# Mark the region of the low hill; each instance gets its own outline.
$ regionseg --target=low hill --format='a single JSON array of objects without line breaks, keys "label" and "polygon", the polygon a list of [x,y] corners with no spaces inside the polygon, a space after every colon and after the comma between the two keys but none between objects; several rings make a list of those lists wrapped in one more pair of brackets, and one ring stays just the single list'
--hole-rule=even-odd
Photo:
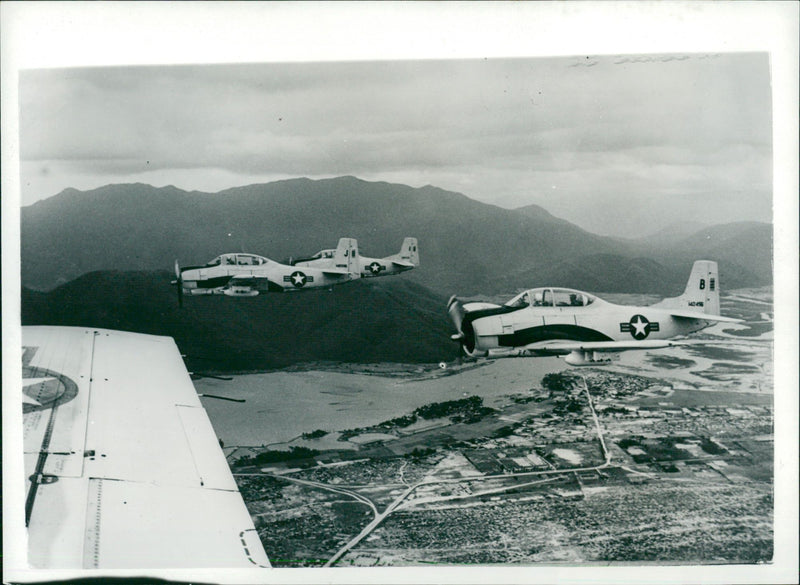
[{"label": "low hill", "polygon": [[[681,240],[675,244],[670,255],[674,257],[691,257],[701,251],[710,259],[717,260],[721,266],[727,265],[744,274],[752,275],[752,279],[762,284],[772,283],[773,232],[772,225],[758,222],[736,222],[706,227]],[[748,283],[740,286],[750,286]]]},{"label": "low hill", "polygon": [[178,308],[175,288],[169,285],[171,276],[168,272],[137,271],[133,272],[99,271],[90,273],[46,293],[22,289],[22,325],[68,325],[107,328],[174,337],[191,370],[226,372],[278,368],[309,361],[428,363],[456,358],[458,348],[449,338],[452,327],[445,313],[446,299],[401,277],[359,281],[336,287],[331,291],[314,291],[233,299],[222,296],[186,298],[182,309]]}]

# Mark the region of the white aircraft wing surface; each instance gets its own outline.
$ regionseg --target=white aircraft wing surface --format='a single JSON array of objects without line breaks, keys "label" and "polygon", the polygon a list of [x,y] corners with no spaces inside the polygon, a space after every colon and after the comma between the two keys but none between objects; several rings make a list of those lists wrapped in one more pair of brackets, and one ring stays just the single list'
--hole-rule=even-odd
[{"label": "white aircraft wing surface", "polygon": [[93,569],[221,568],[269,566],[268,559],[226,462],[211,423],[195,391],[174,341],[170,338],[98,329],[23,326],[23,437],[26,484],[25,514],[28,534],[28,565],[38,569]]},{"label": "white aircraft wing surface", "polygon": [[560,353],[569,353],[573,351],[582,351],[617,352],[629,350],[639,350],[656,349],[681,345],[684,343],[678,341],[662,340],[647,340],[645,341],[604,341],[590,342],[558,341],[544,342],[530,345],[528,349]]}]

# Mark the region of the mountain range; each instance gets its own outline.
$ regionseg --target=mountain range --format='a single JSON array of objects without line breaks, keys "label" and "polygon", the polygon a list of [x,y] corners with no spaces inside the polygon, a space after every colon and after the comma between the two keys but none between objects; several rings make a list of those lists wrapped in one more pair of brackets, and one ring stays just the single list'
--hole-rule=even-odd
[{"label": "mountain range", "polygon": [[[317,181],[299,179],[232,189],[213,194],[136,184],[108,186],[89,191],[68,190],[21,210],[22,323],[103,327],[174,337],[192,370],[214,372],[264,370],[323,360],[354,363],[385,362],[427,363],[453,359],[458,354],[444,306],[452,292],[464,296],[510,294],[521,288],[549,285],[577,288],[592,292],[679,293],[685,284],[693,259],[707,258],[719,261],[721,285],[726,289],[771,284],[771,225],[751,222],[713,226],[679,225],[649,238],[630,240],[593,235],[535,205],[510,211],[474,201],[465,196],[429,186],[421,188],[343,178]],[[421,266],[400,276],[360,280],[324,291],[261,295],[255,298],[189,297],[179,309],[169,268],[176,257],[184,264],[200,264],[224,252],[245,250],[279,260],[306,255],[335,245],[340,236],[357,237],[362,254],[378,257],[396,253],[405,235],[419,238]]]},{"label": "mountain range", "polygon": [[397,253],[404,236],[419,238],[421,267],[399,277],[426,287],[443,296],[455,293],[463,295],[510,293],[519,288],[549,285],[571,287],[597,292],[632,292],[670,294],[681,291],[694,259],[705,258],[719,261],[722,287],[761,286],[772,282],[772,225],[752,222],[702,227],[688,235],[679,228],[650,239],[610,238],[592,234],[533,205],[511,211],[475,201],[464,195],[430,186],[419,188],[382,182],[368,182],[350,176],[322,180],[296,179],[229,189],[217,193],[189,192],[171,186],[158,188],[142,184],[111,185],[87,191],[69,190],[21,209],[21,265],[23,285],[36,290],[49,290],[92,271],[168,270],[176,257],[183,264],[201,264],[223,252],[248,251],[280,261],[335,246],[339,236],[357,237],[362,254],[379,257]]}]

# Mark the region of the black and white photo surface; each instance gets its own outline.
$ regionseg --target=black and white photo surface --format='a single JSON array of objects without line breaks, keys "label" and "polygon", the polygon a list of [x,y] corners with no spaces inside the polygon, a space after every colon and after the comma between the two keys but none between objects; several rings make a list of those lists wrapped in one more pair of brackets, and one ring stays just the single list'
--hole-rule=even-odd
[{"label": "black and white photo surface", "polygon": [[[123,571],[218,581],[338,580],[367,575],[408,581],[420,566],[443,582],[509,581],[635,578],[657,567],[665,580],[787,582],[796,571],[796,477],[797,421],[796,364],[785,360],[796,345],[796,308],[786,308],[796,290],[796,212],[786,176],[786,127],[787,59],[779,44],[718,42],[616,44],[590,52],[576,35],[575,44],[487,50],[404,52],[321,53],[319,47],[290,58],[278,49],[216,59],[197,57],[57,61],[51,66],[16,56],[13,178],[3,177],[4,207],[4,267],[12,251],[19,281],[4,285],[4,345],[20,372],[23,412],[3,421],[23,430],[3,452],[15,477],[19,511],[4,498],[4,513],[25,538],[12,548],[20,580]],[[550,38],[534,17],[586,24],[552,7],[502,7],[496,17],[518,39],[517,17]],[[275,8],[254,4],[254,16],[345,22],[320,4]],[[768,3],[763,25],[790,17],[791,10]],[[654,38],[692,26],[668,17]],[[738,32],[745,15],[724,13]],[[367,4],[364,26],[381,11]],[[245,7],[233,6],[229,15],[247,19]],[[4,76],[4,135],[9,101]],[[4,412],[19,405],[5,393]],[[205,18],[225,14],[212,3]]]}]

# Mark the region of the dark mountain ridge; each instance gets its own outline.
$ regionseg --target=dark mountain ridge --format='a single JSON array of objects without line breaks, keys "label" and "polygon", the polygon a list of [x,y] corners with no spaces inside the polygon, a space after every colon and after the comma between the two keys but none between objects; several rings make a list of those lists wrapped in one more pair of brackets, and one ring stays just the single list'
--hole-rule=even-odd
[{"label": "dark mountain ridge", "polygon": [[[166,270],[176,257],[184,264],[201,264],[221,253],[244,250],[279,260],[306,255],[334,246],[340,236],[357,237],[362,254],[378,257],[396,253],[404,236],[416,236],[420,243],[421,266],[401,277],[445,294],[490,294],[546,284],[609,292],[655,292],[683,286],[693,260],[706,257],[720,262],[721,278],[727,287],[758,286],[771,283],[771,226],[767,224],[731,224],[711,227],[667,245],[604,237],[592,234],[535,206],[509,210],[471,200],[464,195],[430,186],[418,188],[382,182],[366,182],[351,176],[325,180],[295,179],[224,190],[218,193],[188,192],[172,186],[160,188],[142,184],[112,185],[88,191],[70,189],[21,210],[22,282],[27,287],[46,290],[94,270]],[[645,260],[655,262],[648,270]]]},{"label": "dark mountain ridge", "polygon": [[407,276],[437,290],[481,287],[484,279],[548,257],[582,254],[594,249],[619,248],[610,239],[594,236],[572,225],[559,225],[474,201],[463,195],[431,187],[414,188],[386,183],[370,183],[349,177],[327,180],[298,179],[231,189],[214,194],[181,191],[172,187],[158,189],[144,185],[116,185],[85,192],[71,191],[22,209],[22,282],[28,287],[46,289],[93,270],[167,268],[175,257],[191,265],[204,262],[223,252],[243,249],[278,260],[304,255],[334,246],[340,236],[358,237],[361,252],[373,257],[396,253],[404,237],[415,236],[420,242],[422,266]]}]

